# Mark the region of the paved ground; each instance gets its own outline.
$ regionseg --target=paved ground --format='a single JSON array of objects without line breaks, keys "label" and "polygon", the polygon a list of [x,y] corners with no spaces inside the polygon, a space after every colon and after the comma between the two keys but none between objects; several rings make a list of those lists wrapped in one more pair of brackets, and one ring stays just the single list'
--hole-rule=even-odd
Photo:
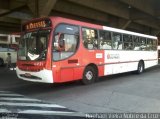
[{"label": "paved ground", "polygon": [[84,119],[85,115],[85,114],[80,113],[66,108],[66,107],[59,105],[51,103],[46,102],[41,100],[29,98],[22,95],[13,93],[14,92],[6,91],[0,91],[0,118],[5,119],[17,119],[21,118],[30,119],[66,119]]},{"label": "paved ground", "polygon": [[3,68],[0,68],[0,79],[1,81],[0,86],[0,90],[6,91],[10,91],[27,96],[27,97],[39,99],[45,101],[62,105],[72,110],[83,112],[85,113],[90,112],[128,112],[160,112],[160,65],[155,67],[151,68],[142,74],[140,75],[129,73],[121,74],[110,76],[100,78],[100,81],[91,85],[86,86],[82,85],[78,82],[74,82],[61,84],[53,84],[55,85],[28,82],[20,80],[16,77],[15,71],[9,71],[7,72],[3,71]]}]

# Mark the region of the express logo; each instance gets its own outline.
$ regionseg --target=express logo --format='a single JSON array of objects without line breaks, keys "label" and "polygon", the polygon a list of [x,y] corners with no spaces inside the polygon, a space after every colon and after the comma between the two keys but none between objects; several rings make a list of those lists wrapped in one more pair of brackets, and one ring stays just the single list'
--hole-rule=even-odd
[{"label": "express logo", "polygon": [[110,54],[108,54],[107,57],[107,59],[110,59]]},{"label": "express logo", "polygon": [[120,58],[119,54],[107,54],[107,59],[119,59]]}]

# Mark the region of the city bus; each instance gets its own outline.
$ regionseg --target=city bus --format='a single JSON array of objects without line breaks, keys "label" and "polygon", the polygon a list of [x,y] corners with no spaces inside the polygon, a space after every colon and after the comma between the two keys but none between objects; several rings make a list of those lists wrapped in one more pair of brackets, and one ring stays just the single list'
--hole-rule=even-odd
[{"label": "city bus", "polygon": [[7,53],[10,53],[11,55],[11,62],[15,64],[17,60],[17,56],[18,44],[20,37],[20,35],[18,34],[0,34],[0,66],[4,66],[2,65],[6,64]]},{"label": "city bus", "polygon": [[158,61],[157,42],[157,37],[115,28],[104,26],[66,18],[54,16],[47,18],[39,18],[31,20],[23,24],[22,29],[22,36],[19,44],[18,57],[16,71],[18,78],[29,81],[37,82],[50,83],[59,83],[71,81],[80,80],[85,84],[89,84],[95,82],[98,78],[98,77],[127,72],[135,71],[139,74],[143,72],[147,68],[157,65]]}]

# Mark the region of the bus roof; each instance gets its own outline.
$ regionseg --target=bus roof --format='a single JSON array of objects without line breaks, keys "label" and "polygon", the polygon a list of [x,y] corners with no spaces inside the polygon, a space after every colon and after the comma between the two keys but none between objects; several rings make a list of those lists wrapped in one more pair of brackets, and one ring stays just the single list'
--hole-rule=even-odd
[{"label": "bus roof", "polygon": [[123,33],[125,34],[138,36],[147,38],[156,39],[158,38],[155,36],[148,35],[135,32],[124,30],[116,28],[105,26],[100,25],[96,24],[94,24],[82,21],[76,20],[71,19],[57,16],[50,16],[52,17],[37,18],[30,20],[27,22],[25,24],[30,22],[42,20],[46,19],[50,19],[53,24],[54,24],[55,21],[61,23],[65,23],[79,25],[85,27],[87,27],[92,28],[105,30],[113,32]]},{"label": "bus roof", "polygon": [[98,29],[102,29],[103,28],[102,25],[95,24],[91,23],[78,20],[71,19],[62,17],[54,16],[49,18],[52,19],[50,20],[54,23],[56,21],[60,23],[65,23],[77,25],[87,27]]},{"label": "bus roof", "polygon": [[147,38],[156,39],[157,39],[157,37],[149,35],[139,33],[135,32],[133,32],[125,30],[115,28],[104,26],[103,25],[103,29],[106,30],[114,32],[123,33],[125,34],[138,36]]},{"label": "bus roof", "polygon": [[85,27],[96,28],[97,28],[113,32],[116,32],[125,34],[138,36],[147,38],[156,39],[158,38],[156,36],[148,35],[140,33],[129,31],[116,28],[105,26],[94,24],[86,22],[75,20],[70,19],[61,17],[50,17],[50,19],[54,21],[54,19],[58,20],[62,22],[62,21],[66,23],[70,23],[80,25]]}]

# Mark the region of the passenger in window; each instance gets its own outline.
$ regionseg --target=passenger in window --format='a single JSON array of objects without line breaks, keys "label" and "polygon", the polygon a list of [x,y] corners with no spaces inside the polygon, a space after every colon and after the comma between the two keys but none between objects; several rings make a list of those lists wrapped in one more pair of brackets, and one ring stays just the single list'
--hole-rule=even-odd
[{"label": "passenger in window", "polygon": [[64,43],[65,42],[64,44],[65,52],[73,52],[74,51],[73,46],[75,42],[75,36],[74,35],[66,34],[65,35]]},{"label": "passenger in window", "polygon": [[[59,33],[58,35],[58,39],[54,39],[57,40],[54,45],[55,45],[55,50],[58,51],[64,51],[65,49],[65,35],[62,33],[63,34]],[[59,43],[56,43],[57,42]]]},{"label": "passenger in window", "polygon": [[130,43],[125,43],[124,45],[124,49],[127,50],[132,50],[133,49],[133,45]]},{"label": "passenger in window", "polygon": [[148,50],[152,50],[152,44],[154,44],[150,41],[149,40],[148,46]]},{"label": "passenger in window", "polygon": [[88,30],[87,28],[86,33],[86,38],[84,40],[84,44],[86,48],[91,49],[97,49],[98,47],[97,38],[96,40],[95,30]]},{"label": "passenger in window", "polygon": [[118,35],[117,34],[114,38],[114,49],[118,49],[120,44],[120,36]]},{"label": "passenger in window", "polygon": [[129,43],[129,50],[133,50],[134,46],[133,47],[133,43]]},{"label": "passenger in window", "polygon": [[65,47],[65,51],[68,52],[72,52],[73,50],[73,45],[71,44],[67,44],[66,42]]},{"label": "passenger in window", "polygon": [[65,44],[64,46],[65,42],[65,38],[64,34],[61,34],[59,40],[59,46],[60,48],[64,48]]},{"label": "passenger in window", "polygon": [[146,46],[145,47],[145,43],[142,39],[141,48],[140,46],[141,50],[145,50]]},{"label": "passenger in window", "polygon": [[59,34],[57,34],[59,33],[55,34],[55,37],[53,45],[53,49],[54,51],[58,51],[59,49],[59,48],[58,44],[59,46],[58,42],[59,38]]},{"label": "passenger in window", "polygon": [[41,37],[43,38],[40,38],[39,46],[40,48],[40,52],[44,51],[46,49],[45,44],[45,38]]}]

